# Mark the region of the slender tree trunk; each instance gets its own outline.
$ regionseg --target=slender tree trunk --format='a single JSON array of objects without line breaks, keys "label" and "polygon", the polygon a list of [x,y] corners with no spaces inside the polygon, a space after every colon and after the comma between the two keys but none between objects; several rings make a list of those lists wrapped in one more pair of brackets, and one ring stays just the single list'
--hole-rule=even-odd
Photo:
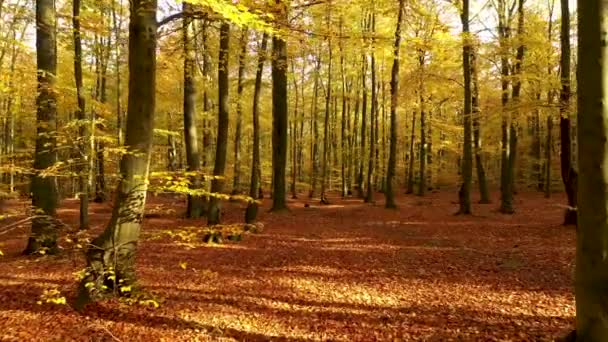
[{"label": "slender tree trunk", "polygon": [[96,299],[108,294],[127,295],[132,291],[124,291],[125,287],[134,285],[136,280],[135,269],[136,246],[139,239],[141,225],[144,215],[154,124],[155,102],[155,83],[157,36],[156,1],[132,0],[130,5],[129,48],[129,89],[127,122],[125,142],[128,152],[121,157],[120,174],[111,218],[105,231],[91,242],[86,254],[87,266],[87,275],[81,282],[76,307],[80,309],[91,299]]},{"label": "slender tree trunk", "polygon": [[361,129],[360,133],[361,137],[361,142],[359,152],[359,156],[358,161],[359,165],[357,177],[357,190],[359,198],[365,198],[363,185],[364,173],[364,164],[365,160],[364,156],[366,151],[366,138],[367,130],[366,126],[367,120],[367,99],[368,101],[367,92],[367,55],[364,53],[362,57],[362,104],[361,125]]},{"label": "slender tree trunk", "polygon": [[473,137],[475,161],[480,198],[479,204],[489,204],[491,202],[482,155],[481,140],[481,126],[480,122],[481,118],[480,115],[481,115],[479,103],[478,68],[477,63],[477,54],[475,50],[471,48],[470,63],[472,79],[472,108],[473,114],[472,119]]},{"label": "slender tree trunk", "polygon": [[461,19],[463,27],[463,62],[464,84],[464,100],[463,123],[464,127],[463,144],[462,177],[463,181],[459,193],[459,201],[460,205],[459,214],[469,215],[472,213],[471,206],[472,161],[471,136],[471,117],[473,112],[472,107],[472,101],[473,97],[471,88],[472,84],[472,62],[471,64],[472,55],[471,40],[469,26],[469,0],[463,0],[463,7],[461,15]]},{"label": "slender tree trunk", "polygon": [[80,23],[80,0],[73,0],[73,15],[72,19],[73,27],[74,53],[74,73],[77,96],[78,109],[76,117],[79,121],[78,127],[79,127],[78,149],[79,155],[81,161],[78,169],[80,210],[79,219],[79,229],[89,229],[88,204],[89,200],[88,195],[89,191],[87,178],[88,172],[88,137],[86,118],[87,120],[82,74],[82,49]]},{"label": "slender tree trunk", "polygon": [[[199,190],[201,186],[201,177],[199,174],[201,168],[199,142],[196,118],[196,91],[194,63],[195,63],[193,44],[193,39],[191,34],[192,14],[192,5],[184,1],[183,6],[184,17],[183,21],[182,34],[184,48],[184,92],[183,105],[184,125],[184,134],[186,153],[187,169],[188,173],[192,173],[189,178],[190,182],[190,189],[195,192]],[[202,198],[200,195],[192,194],[188,194],[187,201],[187,209],[186,216],[189,218],[200,218],[204,213]]]},{"label": "slender tree trunk", "polygon": [[[220,29],[220,40],[218,60],[218,117],[217,136],[216,151],[213,175],[223,177],[225,173],[227,149],[229,121],[229,106],[228,102],[229,90],[229,72],[230,26],[229,22],[222,22]],[[209,225],[218,225],[221,221],[221,203],[218,197],[213,196],[210,200],[207,219]],[[223,192],[225,181],[222,177],[212,180],[211,192],[215,194]]]},{"label": "slender tree trunk", "polygon": [[[260,188],[261,167],[260,162],[260,138],[259,115],[259,108],[260,96],[262,85],[262,79],[266,54],[268,36],[267,34],[263,34],[261,43],[258,54],[258,59],[255,82],[254,89],[252,112],[253,129],[252,158],[251,176],[249,196],[254,200],[259,198]],[[258,209],[258,205],[257,201],[249,201],[246,211],[245,218],[246,223],[252,223],[256,220]]]},{"label": "slender tree trunk", "polygon": [[321,61],[320,56],[317,56],[314,78],[313,100],[311,106],[311,128],[312,132],[311,149],[311,176],[309,198],[313,198],[316,187],[318,171],[319,167],[318,148],[318,110],[317,106],[319,85],[319,76],[321,65]]},{"label": "slender tree trunk", "polygon": [[243,28],[241,39],[241,48],[239,58],[237,92],[236,121],[236,127],[234,143],[234,166],[233,179],[232,194],[237,194],[241,193],[241,184],[240,178],[241,170],[241,152],[242,118],[242,101],[244,86],[245,62],[247,51],[248,38],[249,32],[247,28]]},{"label": "slender tree trunk", "polygon": [[294,120],[292,120],[291,130],[290,135],[291,140],[290,144],[291,148],[291,181],[290,190],[292,194],[292,199],[297,199],[297,173],[298,159],[297,150],[298,128],[297,124],[299,119],[299,109],[300,93],[298,89],[298,84],[295,69],[295,64],[293,60],[291,60],[295,100],[293,114]]},{"label": "slender tree trunk", "polygon": [[426,118],[424,90],[422,85],[420,91],[421,93],[420,98],[420,135],[419,158],[419,172],[418,187],[417,196],[424,196],[426,188]]},{"label": "slender tree trunk", "polygon": [[[325,102],[324,131],[323,147],[322,166],[322,174],[321,195],[320,202],[323,204],[329,204],[326,195],[327,185],[329,174],[329,155],[330,141],[329,120],[331,113],[331,109],[330,107],[332,95],[332,65],[333,49],[331,36],[328,39],[328,55],[327,88]],[[331,13],[328,11],[327,20],[328,27],[331,25]]]},{"label": "slender tree trunk", "polygon": [[[370,128],[369,130],[370,134],[368,167],[366,187],[365,203],[374,203],[374,190],[372,180],[373,182],[374,170],[374,160],[376,147],[375,124],[375,120],[377,120],[377,99],[376,76],[376,65],[374,49],[374,38],[372,38],[371,64],[371,82],[372,86],[371,99],[370,122]],[[372,37],[375,35],[375,13],[371,13],[371,31]]]},{"label": "slender tree trunk", "polygon": [[[273,185],[273,200],[272,211],[282,211],[287,209],[286,198],[285,173],[286,169],[287,145],[288,112],[287,103],[287,46],[286,41],[279,37],[273,37],[272,81],[273,115],[272,143]],[[278,16],[279,20],[286,21],[287,15],[287,4],[283,1],[279,1],[277,5]]]},{"label": "slender tree trunk", "polygon": [[501,143],[502,147],[501,160],[501,199],[500,212],[507,214],[514,213],[512,201],[513,201],[513,184],[511,163],[513,160],[511,146],[511,125],[512,117],[507,106],[509,105],[510,69],[508,55],[506,51],[506,42],[510,37],[505,4],[504,0],[498,1],[499,21],[499,34],[502,53],[501,60],[501,78],[502,94],[501,98],[502,106],[502,118],[501,127],[502,139]]},{"label": "slender tree trunk", "polygon": [[572,164],[572,148],[571,129],[572,131],[570,108],[571,86],[571,81],[570,72],[571,68],[570,25],[570,16],[568,0],[561,0],[562,13],[561,36],[561,60],[560,64],[561,76],[560,107],[560,132],[561,152],[560,159],[562,177],[567,197],[569,207],[566,211],[564,225],[576,225],[577,191],[577,187],[578,175]]},{"label": "slender tree trunk", "polygon": [[[347,178],[348,174],[347,160],[348,156],[347,145],[349,141],[349,137],[347,131],[347,121],[349,121],[348,117],[347,106],[346,79],[344,60],[344,52],[343,41],[340,39],[340,66],[341,72],[342,92],[341,96],[342,100],[341,131],[340,139],[341,167],[341,193],[342,197],[348,196]],[[340,35],[342,37],[343,19],[341,16],[340,21]]]},{"label": "slender tree trunk", "polygon": [[415,149],[415,139],[416,117],[416,111],[412,111],[412,120],[410,138],[409,160],[407,181],[406,194],[412,194],[414,191],[414,165],[415,155],[414,157]]},{"label": "slender tree trunk", "polygon": [[53,131],[56,127],[57,105],[55,82],[57,67],[56,26],[55,0],[36,0],[36,50],[38,93],[36,102],[37,108],[37,130],[34,163],[34,174],[31,179],[30,190],[32,194],[32,206],[37,210],[32,222],[31,233],[24,254],[45,253],[58,253],[57,240],[57,227],[54,220],[58,199],[57,183],[54,176],[46,176],[42,173],[48,168],[54,165],[57,160],[56,139]]},{"label": "slender tree trunk", "polygon": [[608,176],[605,167],[608,157],[606,145],[608,134],[606,125],[608,109],[606,99],[608,92],[608,53],[605,42],[608,27],[605,19],[608,15],[608,2],[601,0],[578,0],[578,92],[578,146],[579,166],[581,174],[578,191],[578,217],[575,283],[576,311],[576,333],[572,341],[608,341],[608,287],[608,246],[605,241],[608,234],[608,205],[607,192]]},{"label": "slender tree trunk", "polygon": [[395,39],[393,49],[393,64],[391,72],[391,80],[390,84],[391,88],[390,119],[390,147],[387,171],[385,195],[386,199],[384,207],[393,209],[398,208],[395,201],[394,182],[396,170],[397,149],[398,139],[398,119],[397,112],[399,84],[399,69],[400,65],[399,61],[400,55],[401,31],[405,0],[399,0],[399,7],[395,32]]}]

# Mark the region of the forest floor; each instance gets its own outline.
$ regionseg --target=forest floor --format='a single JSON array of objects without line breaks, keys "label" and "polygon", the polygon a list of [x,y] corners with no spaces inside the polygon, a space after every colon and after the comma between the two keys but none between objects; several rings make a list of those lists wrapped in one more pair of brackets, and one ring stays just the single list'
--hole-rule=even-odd
[{"label": "forest floor", "polygon": [[[145,220],[137,267],[141,283],[161,303],[158,308],[138,304],[129,305],[115,301],[93,304],[81,315],[68,305],[37,303],[44,290],[56,289],[71,302],[75,295],[75,273],[85,267],[81,253],[65,253],[61,256],[24,257],[19,254],[26,244],[27,227],[1,236],[0,279],[0,341],[263,341],[273,339],[283,341],[386,341],[390,340],[465,341],[544,341],[565,334],[575,321],[572,282],[575,242],[575,229],[560,225],[563,216],[562,195],[547,200],[539,193],[520,193],[515,201],[517,213],[510,217],[496,212],[497,204],[474,206],[475,216],[456,216],[455,192],[445,191],[424,197],[402,196],[398,197],[399,211],[383,209],[383,195],[376,194],[377,205],[362,204],[360,200],[331,198],[332,205],[322,206],[304,200],[290,200],[291,212],[275,214],[261,211],[264,232],[246,236],[242,242],[220,245],[180,246],[169,238],[155,239],[159,232],[202,225],[202,221],[182,219],[184,204],[171,198],[152,198],[147,207],[159,214]],[[91,204],[91,220],[95,229],[101,230],[111,211],[109,204]],[[67,225],[75,225],[78,217],[77,202],[68,199],[58,213]],[[243,215],[243,204],[226,203],[225,222],[241,222]],[[25,208],[26,202],[12,202],[10,209]],[[269,201],[265,200],[264,209],[269,208]]]}]

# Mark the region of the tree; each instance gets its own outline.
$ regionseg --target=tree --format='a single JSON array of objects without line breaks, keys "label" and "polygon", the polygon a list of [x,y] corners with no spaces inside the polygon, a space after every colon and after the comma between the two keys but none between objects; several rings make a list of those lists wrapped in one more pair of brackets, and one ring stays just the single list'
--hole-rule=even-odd
[{"label": "tree", "polygon": [[72,19],[73,27],[74,55],[74,74],[77,96],[78,107],[76,117],[79,121],[78,153],[81,160],[78,170],[79,174],[79,200],[80,204],[79,211],[79,225],[80,229],[85,229],[89,228],[88,206],[89,199],[88,166],[88,136],[86,108],[83,85],[82,68],[82,49],[80,19],[80,14],[81,0],[73,0],[73,15]]},{"label": "tree", "polygon": [[[273,190],[273,198],[272,211],[282,211],[287,209],[286,198],[286,181],[287,141],[288,117],[287,92],[287,43],[283,37],[273,36],[273,43],[272,74],[272,97],[273,101],[272,112],[272,140]],[[283,1],[278,1],[275,7],[277,20],[286,21],[287,15],[287,4]]]},{"label": "tree", "polygon": [[376,15],[374,11],[370,16],[370,23],[372,39],[372,48],[370,64],[371,72],[371,107],[370,111],[369,144],[369,148],[368,167],[366,187],[366,193],[364,201],[371,204],[374,200],[374,191],[372,182],[374,173],[374,161],[376,140],[374,123],[378,116],[377,106],[376,67],[374,48],[375,39],[374,38],[376,27]]},{"label": "tree", "polygon": [[578,7],[578,97],[578,145],[579,167],[581,175],[578,185],[578,220],[575,283],[576,307],[576,332],[572,341],[608,341],[608,322],[605,318],[608,314],[608,291],[606,287],[608,280],[608,247],[605,242],[608,231],[608,200],[606,196],[608,180],[604,167],[608,158],[606,143],[608,139],[606,96],[608,88],[608,63],[605,33],[608,29],[605,19],[608,14],[608,4],[602,0],[578,0]]},{"label": "tree", "polygon": [[398,137],[397,138],[398,122],[397,112],[399,81],[399,55],[401,39],[401,29],[405,0],[399,0],[399,4],[397,18],[397,22],[395,32],[395,36],[393,64],[391,72],[391,93],[390,116],[390,147],[386,181],[386,188],[385,193],[386,199],[385,204],[386,208],[396,208],[394,189],[393,190],[396,165]]},{"label": "tree", "polygon": [[570,105],[571,89],[570,73],[571,69],[570,24],[570,16],[568,0],[561,0],[562,15],[560,43],[561,41],[561,56],[560,61],[561,79],[560,102],[560,142],[561,150],[560,161],[562,178],[567,196],[568,204],[569,208],[566,211],[565,220],[564,224],[568,225],[572,224],[576,224],[577,190],[577,183],[578,175],[572,164],[572,155]]},{"label": "tree", "polygon": [[[215,161],[213,175],[221,178],[214,178],[212,182],[211,193],[220,193],[223,189],[225,181],[223,178],[225,173],[227,149],[229,121],[228,103],[229,87],[229,68],[230,30],[230,24],[227,22],[222,22],[220,29],[220,40],[218,62],[218,114],[217,137]],[[209,225],[216,225],[220,223],[221,217],[221,208],[220,199],[215,196],[210,199],[207,221]]]},{"label": "tree", "polygon": [[[260,141],[259,106],[262,83],[262,79],[266,55],[268,36],[267,34],[263,34],[258,53],[258,60],[255,80],[252,111],[253,134],[252,153],[252,161],[250,187],[249,196],[256,201],[259,197],[260,185],[260,175],[261,171],[260,160]],[[256,220],[258,208],[258,203],[254,201],[249,202],[246,210],[245,219],[246,223],[252,223]]]},{"label": "tree", "polygon": [[464,104],[463,119],[464,131],[462,173],[463,181],[459,193],[459,200],[460,206],[459,213],[467,215],[472,213],[471,208],[471,201],[470,197],[472,177],[471,121],[472,109],[472,96],[471,87],[472,83],[471,60],[471,40],[469,26],[469,0],[463,0],[463,6],[461,14],[461,18],[463,30],[463,62],[464,84]]},{"label": "tree", "polygon": [[477,52],[473,49],[471,49],[470,58],[470,63],[472,83],[471,89],[472,93],[472,109],[473,115],[472,119],[473,137],[475,160],[480,197],[479,204],[487,204],[491,203],[487,182],[486,174],[482,159],[481,138],[481,133],[479,96],[478,64],[477,63]]},{"label": "tree", "polygon": [[[197,175],[201,167],[198,130],[196,120],[196,105],[195,107],[196,95],[195,72],[194,65],[195,61],[191,31],[192,15],[192,5],[185,2],[183,4],[183,11],[184,15],[182,31],[184,60],[184,91],[183,104],[184,126],[184,136],[186,152],[187,171],[195,174],[190,177],[190,189],[194,190],[201,189],[200,176]],[[190,218],[198,218],[202,216],[204,210],[201,196],[188,194],[186,216]]]},{"label": "tree", "polygon": [[152,140],[155,115],[157,26],[156,17],[157,2],[153,0],[133,0],[130,4],[129,49],[129,87],[127,120],[125,142],[127,152],[122,156],[120,164],[120,176],[117,187],[112,214],[106,229],[92,241],[86,253],[87,273],[80,284],[77,308],[81,309],[92,299],[96,299],[108,294],[126,294],[119,287],[135,285],[136,279],[135,268],[135,258],[144,212],[148,183],[149,166],[152,149]]},{"label": "tree", "polygon": [[31,179],[30,189],[32,196],[32,205],[36,211],[32,224],[31,233],[24,253],[28,254],[41,253],[57,253],[57,226],[54,219],[58,202],[57,185],[55,177],[45,174],[46,170],[54,165],[57,160],[56,140],[54,132],[56,127],[57,103],[55,85],[55,78],[57,70],[56,19],[55,4],[54,0],[36,0],[36,59],[37,65],[38,95],[36,100],[37,110],[37,130],[34,163],[34,174]]},{"label": "tree", "polygon": [[[330,137],[329,138],[330,130],[330,125],[329,120],[331,112],[330,102],[332,97],[332,63],[333,51],[331,33],[331,31],[328,40],[328,49],[327,90],[325,96],[324,133],[322,163],[322,179],[320,201],[323,204],[329,204],[326,195],[326,191],[329,174],[329,159]],[[328,27],[331,27],[331,1],[328,2],[327,19],[327,23]]]},{"label": "tree", "polygon": [[241,192],[240,187],[240,181],[241,147],[242,123],[242,100],[244,87],[245,61],[247,53],[247,48],[249,31],[246,27],[242,29],[242,34],[240,43],[239,64],[238,69],[237,92],[236,121],[236,127],[234,143],[234,162],[233,185],[232,194],[238,194]]}]

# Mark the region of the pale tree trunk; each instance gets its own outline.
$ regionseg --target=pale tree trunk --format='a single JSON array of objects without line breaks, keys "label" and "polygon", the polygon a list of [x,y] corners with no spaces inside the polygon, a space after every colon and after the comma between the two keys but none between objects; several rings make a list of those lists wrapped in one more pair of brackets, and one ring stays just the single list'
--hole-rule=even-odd
[{"label": "pale tree trunk", "polygon": [[86,119],[87,119],[82,75],[82,50],[80,20],[80,8],[81,4],[80,0],[73,0],[73,16],[72,20],[73,26],[74,54],[74,73],[77,96],[78,109],[76,117],[79,121],[78,125],[79,129],[78,146],[79,159],[80,161],[78,170],[80,210],[79,213],[79,229],[85,229],[89,228],[88,206],[89,199],[88,166],[88,133]]},{"label": "pale tree trunk", "polygon": [[[253,97],[252,116],[253,125],[252,160],[250,187],[249,195],[253,200],[257,200],[259,198],[260,186],[260,138],[259,115],[259,106],[263,72],[265,62],[268,37],[267,33],[263,35],[261,43],[258,53],[258,59]],[[249,202],[246,210],[245,219],[246,223],[252,223],[256,220],[258,209],[258,203],[254,201]]]},{"label": "pale tree trunk", "polygon": [[[229,72],[230,24],[226,22],[222,22],[220,29],[220,38],[218,62],[218,115],[217,136],[216,151],[213,175],[216,176],[224,177],[225,173],[227,149],[229,121],[229,106],[228,102],[229,90]],[[221,219],[221,203],[218,197],[213,196],[210,201],[207,219],[209,225],[216,225],[220,223]],[[217,194],[222,192],[225,184],[225,179],[220,178],[212,180],[211,192]]]},{"label": "pale tree trunk", "polygon": [[393,50],[393,64],[391,72],[391,82],[390,125],[390,146],[388,163],[386,181],[385,198],[386,196],[385,207],[395,209],[396,207],[394,185],[396,169],[397,150],[398,138],[398,119],[397,112],[399,84],[399,57],[401,38],[401,27],[402,25],[405,0],[399,0],[399,5]]},{"label": "pale tree trunk", "polygon": [[32,194],[32,205],[36,211],[32,223],[31,233],[24,254],[33,254],[42,252],[51,253],[58,253],[57,238],[57,226],[54,219],[58,202],[57,184],[54,176],[44,175],[44,171],[55,164],[57,160],[56,139],[53,131],[56,127],[57,105],[55,79],[57,68],[56,28],[56,14],[54,0],[36,0],[36,52],[38,89],[37,104],[37,130],[34,163],[34,174],[31,179],[30,190]]},{"label": "pale tree trunk", "polygon": [[136,280],[135,267],[136,248],[144,215],[154,124],[155,100],[157,23],[155,18],[157,5],[156,1],[133,0],[130,5],[129,50],[129,84],[128,109],[125,142],[127,153],[122,156],[120,166],[120,175],[110,222],[104,232],[92,241],[86,253],[87,267],[87,275],[81,282],[76,307],[80,309],[92,299],[97,299],[107,295],[128,295],[132,291],[125,291],[125,287],[134,285]]},{"label": "pale tree trunk", "polygon": [[608,25],[605,19],[608,15],[608,3],[603,0],[578,0],[578,92],[578,146],[579,166],[581,174],[578,185],[578,217],[575,285],[576,307],[576,332],[572,341],[608,341],[608,290],[606,286],[608,282],[608,246],[605,241],[608,234],[608,202],[607,193],[608,175],[605,169],[608,159],[608,131],[606,125],[608,118],[608,108],[606,100],[608,96],[608,52],[605,42]]},{"label": "pale tree trunk", "polygon": [[463,181],[459,193],[459,204],[460,202],[459,214],[468,215],[472,213],[471,206],[472,161],[471,137],[471,133],[472,99],[472,91],[471,87],[472,83],[471,52],[471,40],[469,26],[469,0],[463,0],[463,7],[461,15],[461,19],[463,27],[463,62],[464,84],[464,100],[463,123],[464,127],[463,142],[463,151],[462,174]]},{"label": "pale tree trunk", "polygon": [[[286,182],[285,178],[287,153],[287,133],[288,119],[287,96],[287,44],[283,37],[273,37],[272,79],[273,117],[272,143],[273,159],[273,200],[272,211],[282,211],[287,209],[286,198]],[[281,13],[286,16],[286,5],[281,2],[279,4]]]},{"label": "pale tree trunk", "polygon": [[[201,168],[200,157],[199,141],[196,118],[196,87],[195,80],[193,40],[191,33],[192,15],[192,5],[184,2],[183,7],[184,17],[182,31],[184,59],[184,91],[183,104],[184,126],[184,135],[186,152],[187,170],[190,173],[194,173],[190,177],[190,189],[196,192],[201,186],[201,178],[199,174]],[[186,216],[189,218],[200,218],[204,213],[202,197],[195,194],[188,194],[187,199],[187,207]]]},{"label": "pale tree trunk", "polygon": [[234,143],[234,161],[232,194],[241,194],[241,158],[242,112],[242,100],[244,87],[245,65],[249,32],[246,27],[242,29],[242,34],[240,44],[240,51],[238,59],[239,61],[238,71],[237,90],[236,123],[236,127]]}]

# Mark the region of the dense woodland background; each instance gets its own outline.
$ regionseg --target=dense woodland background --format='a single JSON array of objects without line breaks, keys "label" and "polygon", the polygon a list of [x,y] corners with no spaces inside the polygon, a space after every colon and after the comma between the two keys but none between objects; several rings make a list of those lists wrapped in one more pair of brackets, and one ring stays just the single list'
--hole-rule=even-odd
[{"label": "dense woodland background", "polygon": [[[197,220],[190,232],[167,233],[190,244],[240,241],[244,236],[262,232],[267,209],[276,214],[304,208],[335,210],[356,203],[384,204],[387,217],[411,209],[403,195],[414,195],[432,208],[440,193],[449,193],[458,208],[446,214],[466,215],[497,209],[492,215],[526,215],[539,196],[565,213],[561,223],[578,227],[577,299],[580,304],[576,331],[567,338],[607,337],[608,329],[593,319],[606,311],[591,300],[606,271],[593,275],[604,247],[598,245],[605,234],[594,226],[606,226],[602,190],[606,185],[598,170],[604,155],[599,106],[603,84],[592,68],[579,65],[579,59],[602,57],[600,14],[607,10],[601,0],[571,7],[568,0],[503,0],[471,1],[420,0],[344,1],[340,0],[242,1],[198,0],[180,3],[139,0],[0,0],[0,188],[8,221],[1,235],[32,222],[25,254],[38,256],[61,254],[66,250],[84,252],[86,267],[81,272],[73,305],[79,312],[96,300],[116,296],[159,306],[137,284],[136,246],[147,238],[142,227],[145,217],[154,218],[145,200],[168,201],[180,212],[175,219]],[[78,222],[66,222],[61,211],[78,201]],[[103,230],[90,223],[102,204],[108,207]],[[65,298],[47,290],[42,299],[55,304],[65,303]],[[15,213],[15,203],[23,203],[29,195],[32,206]],[[579,85],[594,91],[578,92]],[[245,218],[234,222],[232,213]]]}]

